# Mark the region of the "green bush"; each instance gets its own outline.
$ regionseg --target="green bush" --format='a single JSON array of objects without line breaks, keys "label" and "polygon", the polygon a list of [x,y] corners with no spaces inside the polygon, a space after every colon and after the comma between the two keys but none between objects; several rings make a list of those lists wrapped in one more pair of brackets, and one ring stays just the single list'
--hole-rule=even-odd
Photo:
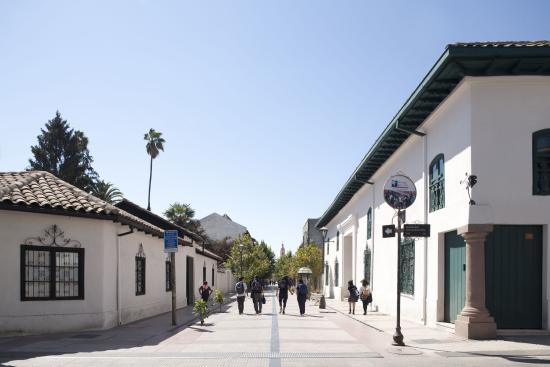
[{"label": "green bush", "polygon": [[202,299],[196,300],[193,309],[194,314],[195,314],[200,318],[201,324],[202,326],[204,323],[204,319],[208,317],[208,310],[207,303]]},{"label": "green bush", "polygon": [[220,310],[221,313],[221,310],[224,300],[223,296],[220,290],[219,289],[215,289],[214,292],[214,299],[215,303],[219,304]]}]

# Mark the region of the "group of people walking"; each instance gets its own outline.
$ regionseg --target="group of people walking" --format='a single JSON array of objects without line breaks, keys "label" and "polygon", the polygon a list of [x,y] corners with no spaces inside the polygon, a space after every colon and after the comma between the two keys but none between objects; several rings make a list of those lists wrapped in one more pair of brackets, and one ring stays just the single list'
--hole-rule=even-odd
[{"label": "group of people walking", "polygon": [[372,293],[369,286],[369,282],[366,280],[361,281],[362,285],[358,290],[351,279],[348,283],[348,293],[349,314],[355,314],[355,305],[360,299],[362,302],[364,314],[366,316],[368,306],[372,301]]},{"label": "group of people walking", "polygon": [[[250,290],[243,278],[241,276],[235,286],[235,290],[237,295],[238,311],[241,316],[244,312],[244,304],[246,297],[249,292],[253,303],[256,314],[262,314],[262,305],[266,303],[264,292],[264,287],[262,281],[255,277],[250,284]],[[278,297],[280,314],[285,314],[288,298],[288,294],[294,294],[291,281],[288,276],[284,276],[281,280],[278,281],[276,297]],[[305,305],[309,292],[307,286],[300,278],[295,291],[297,295],[297,299],[301,316],[305,316]]]}]

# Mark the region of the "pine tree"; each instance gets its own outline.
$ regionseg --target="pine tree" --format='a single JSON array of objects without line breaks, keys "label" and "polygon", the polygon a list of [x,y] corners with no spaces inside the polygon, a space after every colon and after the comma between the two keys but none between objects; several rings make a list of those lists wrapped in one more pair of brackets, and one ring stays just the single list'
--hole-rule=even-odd
[{"label": "pine tree", "polygon": [[41,135],[37,136],[38,144],[31,147],[31,149],[34,159],[29,159],[30,170],[39,170],[48,171],[63,180],[75,186],[88,192],[92,189],[93,183],[98,176],[91,165],[93,161],[88,149],[88,139],[83,132],[72,129],[65,119],[64,121],[57,110],[56,116],[45,125],[45,129],[41,129]]}]

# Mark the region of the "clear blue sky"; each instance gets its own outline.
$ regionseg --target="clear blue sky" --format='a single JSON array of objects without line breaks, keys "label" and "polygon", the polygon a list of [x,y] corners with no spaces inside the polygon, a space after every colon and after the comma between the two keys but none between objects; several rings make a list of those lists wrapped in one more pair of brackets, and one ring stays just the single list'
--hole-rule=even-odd
[{"label": "clear blue sky", "polygon": [[256,239],[264,239],[278,252],[281,241],[294,250],[300,242],[302,227],[307,217],[320,217],[373,142],[448,44],[459,41],[550,39],[550,1],[295,1],[71,1],[0,1],[0,171],[23,171],[41,128],[59,110],[74,128],[88,135],[95,168],[101,177],[116,184],[130,200],[146,206],[148,162],[142,135],[151,127],[163,132],[167,147],[154,163],[152,209],[160,214],[174,200],[193,204],[199,218],[212,212],[227,213],[236,221],[247,226]]}]

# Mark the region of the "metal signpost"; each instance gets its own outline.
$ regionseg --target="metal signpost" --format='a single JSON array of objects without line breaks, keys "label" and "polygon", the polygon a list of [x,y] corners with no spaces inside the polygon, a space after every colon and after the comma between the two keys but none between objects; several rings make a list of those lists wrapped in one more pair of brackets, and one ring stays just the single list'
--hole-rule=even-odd
[{"label": "metal signpost", "polygon": [[176,270],[175,261],[175,254],[178,250],[178,230],[164,230],[164,253],[170,253],[170,281],[172,296],[172,325],[177,325],[176,312],[176,278],[175,274]]},{"label": "metal signpost", "polygon": [[[384,187],[384,199],[388,205],[397,210],[398,223],[396,233],[397,231],[397,283],[396,326],[394,336],[393,334],[394,345],[400,346],[404,346],[404,338],[401,332],[400,320],[401,280],[400,274],[401,266],[400,262],[401,256],[402,218],[401,211],[407,208],[413,204],[416,198],[416,189],[414,184],[410,178],[402,174],[396,174],[389,178]],[[392,227],[386,226],[386,230]],[[383,237],[390,237],[384,236],[385,230],[384,229]]]}]

